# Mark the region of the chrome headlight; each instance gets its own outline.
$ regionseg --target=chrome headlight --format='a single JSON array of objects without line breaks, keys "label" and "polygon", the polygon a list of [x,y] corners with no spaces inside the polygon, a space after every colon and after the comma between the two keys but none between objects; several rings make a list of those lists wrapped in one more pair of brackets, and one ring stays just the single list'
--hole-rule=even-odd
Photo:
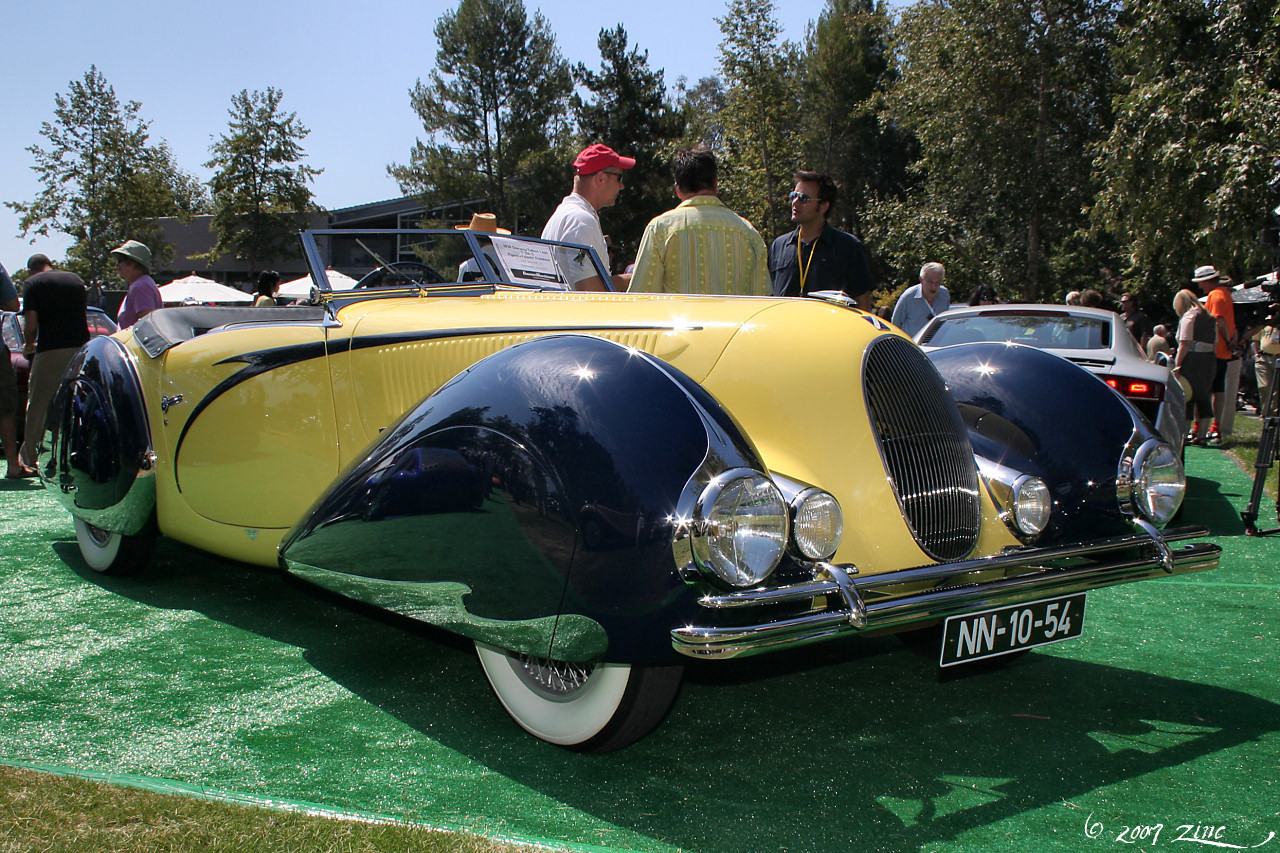
[{"label": "chrome headlight", "polygon": [[736,587],[748,587],[763,581],[778,566],[789,540],[789,511],[780,491],[770,479],[761,473],[747,469],[734,469],[718,475],[704,489],[697,502],[692,533],[692,550],[698,568],[712,578]]},{"label": "chrome headlight", "polygon": [[809,560],[827,560],[839,548],[843,533],[843,516],[838,501],[829,493],[819,489],[810,488],[802,491],[791,500],[793,530],[792,537],[798,551]]},{"label": "chrome headlight", "polygon": [[1133,504],[1142,515],[1158,527],[1165,526],[1177,511],[1185,495],[1186,481],[1184,470],[1178,456],[1169,445],[1156,439],[1150,439],[1141,445],[1135,453],[1130,464],[1128,483]]},{"label": "chrome headlight", "polygon": [[1046,527],[1051,516],[1052,499],[1048,488],[1044,481],[1033,475],[1023,475],[1013,485],[1013,497],[1011,507],[1016,527],[1028,537],[1038,536]]},{"label": "chrome headlight", "polygon": [[979,468],[1005,523],[1024,540],[1033,539],[1039,536],[1047,526],[1052,514],[1053,498],[1045,482],[1037,476],[1023,473],[1017,470],[981,457],[977,457]]}]

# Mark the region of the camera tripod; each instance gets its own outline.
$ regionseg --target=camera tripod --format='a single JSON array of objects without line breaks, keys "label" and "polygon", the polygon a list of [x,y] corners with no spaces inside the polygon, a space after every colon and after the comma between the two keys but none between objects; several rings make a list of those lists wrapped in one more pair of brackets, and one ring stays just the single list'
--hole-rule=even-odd
[{"label": "camera tripod", "polygon": [[[1276,393],[1278,376],[1275,371],[1277,356],[1270,356],[1272,363],[1272,378],[1260,403],[1259,415],[1262,422],[1262,430],[1259,438],[1254,481],[1248,504],[1240,514],[1245,527],[1246,534],[1252,536],[1262,536],[1280,533],[1280,527],[1260,531],[1256,524],[1267,474],[1274,461],[1276,450],[1277,433],[1280,429],[1280,393]],[[1280,491],[1278,491],[1277,516],[1280,521]]]}]

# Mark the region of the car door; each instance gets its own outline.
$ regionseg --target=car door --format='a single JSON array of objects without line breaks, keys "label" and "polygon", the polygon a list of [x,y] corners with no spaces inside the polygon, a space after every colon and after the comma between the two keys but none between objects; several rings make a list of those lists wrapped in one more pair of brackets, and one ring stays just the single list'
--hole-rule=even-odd
[{"label": "car door", "polygon": [[196,513],[214,521],[247,528],[289,528],[338,473],[338,445],[323,323],[247,323],[198,335],[166,351],[161,376],[162,436],[156,436],[172,466],[172,474],[182,499]]}]

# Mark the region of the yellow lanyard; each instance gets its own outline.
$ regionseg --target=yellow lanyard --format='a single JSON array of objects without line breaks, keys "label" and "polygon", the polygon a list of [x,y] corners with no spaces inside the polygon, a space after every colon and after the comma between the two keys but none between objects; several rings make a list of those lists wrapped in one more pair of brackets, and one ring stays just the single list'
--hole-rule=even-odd
[{"label": "yellow lanyard", "polygon": [[808,262],[806,263],[803,257],[802,246],[802,242],[797,233],[798,244],[797,249],[798,263],[800,275],[800,295],[804,295],[806,282],[808,273],[811,266],[817,243],[820,238],[821,234],[812,241]]}]

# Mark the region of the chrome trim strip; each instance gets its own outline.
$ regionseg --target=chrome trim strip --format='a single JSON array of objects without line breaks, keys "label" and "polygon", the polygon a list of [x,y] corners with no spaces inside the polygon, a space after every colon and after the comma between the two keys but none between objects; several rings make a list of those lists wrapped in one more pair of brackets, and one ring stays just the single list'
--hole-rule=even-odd
[{"label": "chrome trim strip", "polygon": [[[822,608],[809,613],[748,625],[728,627],[685,625],[671,631],[673,648],[682,655],[698,658],[726,658],[760,653],[777,647],[804,644],[842,633],[908,627],[971,611],[1017,603],[1048,595],[1070,593],[1158,577],[1209,570],[1218,566],[1221,547],[1201,541],[1172,551],[1165,542],[1196,538],[1209,532],[1201,527],[1188,527],[1161,536],[1152,528],[1140,533],[1082,545],[1043,549],[1021,549],[1002,555],[864,577],[851,574],[851,567],[817,564],[812,581],[771,589],[749,590],[700,599],[700,605],[715,610],[787,603]],[[1146,553],[1109,562],[1051,567],[1042,563],[1146,546]],[[984,581],[966,581],[959,576],[995,569],[1026,569],[1021,574]],[[954,578],[954,584],[893,596],[895,586]],[[840,602],[835,607],[819,600],[828,595]]]}]

